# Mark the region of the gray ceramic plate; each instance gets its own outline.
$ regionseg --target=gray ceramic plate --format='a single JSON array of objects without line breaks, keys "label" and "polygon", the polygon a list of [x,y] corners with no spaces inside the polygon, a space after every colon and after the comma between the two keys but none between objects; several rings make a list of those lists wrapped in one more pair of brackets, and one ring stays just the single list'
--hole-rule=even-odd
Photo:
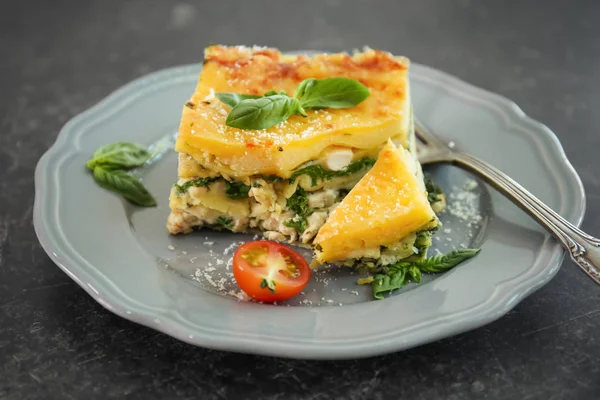
[{"label": "gray ceramic plate", "polygon": [[[319,272],[301,296],[285,304],[267,305],[246,301],[233,284],[229,261],[236,244],[252,237],[206,231],[186,236],[170,237],[165,230],[169,189],[176,178],[176,156],[170,148],[143,173],[144,182],[158,200],[158,208],[136,208],[98,187],[84,167],[85,160],[101,145],[117,141],[131,141],[143,144],[169,147],[178,125],[182,105],[193,91],[201,66],[190,65],[157,72],[130,83],[65,125],[57,140],[38,163],[35,174],[35,201],[34,224],[39,240],[52,260],[102,305],[118,315],[196,345],[218,349],[288,357],[329,359],[362,357],[400,350],[473,329],[495,320],[555,275],[564,256],[560,247],[525,214],[482,183],[470,191],[460,189],[473,177],[453,167],[442,166],[427,170],[450,194],[450,211],[443,214],[444,230],[438,234],[434,246],[441,251],[462,246],[482,247],[482,252],[474,259],[445,274],[426,279],[421,285],[412,285],[386,299],[373,302],[369,288],[355,285],[356,276],[344,269]],[[584,189],[554,135],[547,128],[525,116],[514,103],[425,66],[412,65],[411,80],[416,115],[429,128],[461,149],[483,158],[508,173],[570,221],[579,225],[584,212]]]}]

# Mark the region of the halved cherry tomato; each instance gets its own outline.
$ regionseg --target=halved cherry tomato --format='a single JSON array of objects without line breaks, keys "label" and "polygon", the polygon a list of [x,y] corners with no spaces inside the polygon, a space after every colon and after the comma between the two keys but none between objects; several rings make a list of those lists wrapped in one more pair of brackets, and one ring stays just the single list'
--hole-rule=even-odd
[{"label": "halved cherry tomato", "polygon": [[233,259],[233,270],[235,279],[242,290],[251,297],[259,301],[270,302],[286,300],[297,295],[308,283],[310,276],[310,269],[307,262],[299,253],[284,245],[275,242],[260,240],[245,243],[236,250]]}]

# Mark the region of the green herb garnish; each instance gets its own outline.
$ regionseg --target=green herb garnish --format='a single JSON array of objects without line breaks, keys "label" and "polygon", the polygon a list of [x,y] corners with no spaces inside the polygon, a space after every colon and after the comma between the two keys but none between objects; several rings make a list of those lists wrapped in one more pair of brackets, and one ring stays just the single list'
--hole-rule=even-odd
[{"label": "green herb garnish", "polygon": [[232,108],[226,119],[226,125],[232,127],[242,129],[265,129],[284,121],[294,114],[305,116],[307,115],[297,99],[284,95],[278,94],[255,99],[248,99],[242,101]]},{"label": "green herb garnish", "polygon": [[376,274],[372,283],[373,293],[374,298],[379,299],[383,299],[383,294],[402,287],[409,281],[410,277],[408,274],[408,267],[399,265],[397,266],[393,265],[386,274]]},{"label": "green herb garnish", "polygon": [[407,262],[400,262],[382,267],[385,272],[376,274],[372,283],[373,294],[376,299],[382,299],[384,294],[393,290],[402,288],[407,283],[412,280],[418,284],[421,280],[421,273],[439,273],[447,271],[464,261],[475,256],[479,253],[480,249],[457,249],[445,255],[436,256],[426,259]]},{"label": "green herb garnish", "polygon": [[265,91],[264,97],[278,95],[283,95],[287,96],[287,93],[284,91],[283,90],[278,92],[275,90],[271,90],[266,92]]},{"label": "green herb garnish", "polygon": [[217,219],[215,226],[218,227],[225,229],[230,230],[234,229],[233,228],[233,221],[231,218],[223,216],[219,216]]},{"label": "green herb garnish", "polygon": [[146,207],[156,206],[156,201],[140,181],[134,176],[128,173],[127,170],[144,165],[152,156],[146,149],[135,144],[126,142],[118,142],[113,144],[105,145],[98,149],[86,163],[86,167],[93,171],[93,177],[97,184],[106,189],[121,195],[135,204]]},{"label": "green herb garnish", "polygon": [[349,108],[357,105],[366,99],[370,94],[368,88],[356,80],[341,77],[320,79],[311,78],[303,81],[298,85],[294,94],[295,98],[299,99],[302,107],[306,109],[341,108]]},{"label": "green herb garnish", "polygon": [[329,108],[349,108],[357,105],[367,98],[370,93],[368,88],[356,80],[345,78],[330,78],[320,79],[310,78],[301,82],[296,89],[293,97],[288,96],[285,92],[267,91],[263,97],[231,93],[217,93],[216,96],[225,104],[232,108],[226,119],[226,125],[241,129],[265,129],[283,122],[293,115],[307,116],[305,110]]},{"label": "green herb garnish", "polygon": [[454,267],[460,263],[468,259],[473,257],[479,253],[480,249],[457,249],[445,255],[438,255],[427,259],[414,261],[414,263],[422,272],[433,273],[437,273],[444,272]]},{"label": "green herb garnish", "polygon": [[181,185],[175,184],[175,187],[178,194],[182,194],[186,192],[188,188],[193,187],[203,187],[208,188],[211,184],[219,179],[219,177],[207,177],[203,178],[199,178],[187,181]]},{"label": "green herb garnish", "polygon": [[287,207],[296,213],[296,216],[291,220],[284,222],[285,226],[293,228],[301,235],[307,228],[307,218],[315,211],[308,206],[308,200],[306,192],[302,187],[298,187],[296,191],[287,201]]},{"label": "green herb garnish", "polygon": [[275,289],[276,283],[271,279],[265,278],[261,281],[260,288],[264,289],[267,288],[271,293],[275,293]]},{"label": "green herb garnish", "polygon": [[289,181],[293,181],[300,176],[307,175],[311,178],[312,187],[318,184],[320,180],[329,180],[338,177],[348,176],[364,169],[372,167],[375,163],[377,159],[366,157],[352,162],[346,167],[339,171],[332,171],[326,169],[320,165],[312,165],[296,170],[291,176]]},{"label": "green herb garnish", "polygon": [[97,184],[104,188],[122,196],[134,203],[141,206],[148,207],[156,206],[156,201],[139,180],[125,171],[120,169],[106,169],[100,166],[95,166],[93,172],[93,177]]},{"label": "green herb garnish", "polygon": [[150,159],[151,155],[146,149],[133,143],[125,142],[119,142],[103,146],[94,153],[91,159],[86,162],[86,166],[93,171],[96,166],[101,166],[105,169],[129,169],[141,166],[147,162]]},{"label": "green herb garnish", "polygon": [[407,268],[407,272],[411,280],[415,282],[416,283],[420,283],[421,281],[421,270],[416,265],[412,265]]},{"label": "green herb garnish", "polygon": [[258,95],[249,95],[227,92],[221,92],[215,94],[218,99],[225,104],[232,108],[239,104],[241,101],[249,99],[256,99],[262,97]]},{"label": "green herb garnish", "polygon": [[226,181],[226,190],[225,192],[228,197],[232,199],[243,199],[248,197],[249,189],[250,191],[250,186],[244,184],[240,182],[233,181],[233,182]]}]

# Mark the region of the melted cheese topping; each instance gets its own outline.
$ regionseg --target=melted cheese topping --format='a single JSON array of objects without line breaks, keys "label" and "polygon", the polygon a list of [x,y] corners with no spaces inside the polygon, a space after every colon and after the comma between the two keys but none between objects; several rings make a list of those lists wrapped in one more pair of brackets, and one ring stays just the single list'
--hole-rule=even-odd
[{"label": "melted cheese topping", "polygon": [[[271,174],[289,178],[293,169],[322,155],[329,147],[340,146],[357,150],[379,150],[390,137],[407,147],[410,118],[410,101],[408,77],[409,60],[382,51],[370,50],[352,55],[342,54],[323,54],[312,57],[283,55],[276,49],[212,46],[206,50],[204,67],[194,94],[184,107],[175,150],[190,156],[207,169],[226,175],[240,178],[256,174]],[[215,97],[214,92],[233,92],[247,94],[261,94],[270,90],[283,90],[292,95],[297,85],[305,78],[345,77],[358,80],[370,89],[370,96],[358,106],[343,109],[307,110],[308,117],[293,116],[283,123],[264,130],[243,130],[226,126],[225,121],[230,109]]]}]

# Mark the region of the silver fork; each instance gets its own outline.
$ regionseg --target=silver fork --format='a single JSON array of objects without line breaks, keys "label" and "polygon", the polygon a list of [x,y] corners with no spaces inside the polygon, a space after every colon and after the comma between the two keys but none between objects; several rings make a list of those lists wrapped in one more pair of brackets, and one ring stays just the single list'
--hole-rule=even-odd
[{"label": "silver fork", "polygon": [[468,154],[459,152],[453,150],[427,130],[419,122],[415,120],[415,133],[422,145],[418,147],[418,157],[421,164],[438,163],[450,163],[476,173],[532,217],[545,228],[568,250],[573,261],[592,279],[600,285],[600,240],[584,232],[563,218],[510,177],[488,163]]}]

